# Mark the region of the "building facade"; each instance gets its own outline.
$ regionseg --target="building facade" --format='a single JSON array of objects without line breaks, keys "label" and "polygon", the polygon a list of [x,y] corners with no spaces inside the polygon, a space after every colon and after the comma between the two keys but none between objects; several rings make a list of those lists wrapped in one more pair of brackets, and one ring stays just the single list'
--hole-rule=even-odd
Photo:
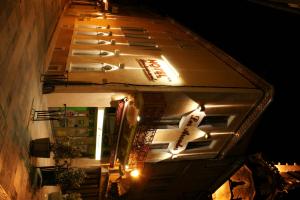
[{"label": "building facade", "polygon": [[63,119],[51,122],[54,137],[61,140],[67,139],[75,146],[81,149],[83,157],[74,160],[74,165],[88,167],[101,167],[103,173],[114,174],[117,165],[121,170],[129,171],[133,169],[143,170],[144,166],[153,166],[157,163],[168,165],[191,162],[205,162],[198,159],[222,161],[237,144],[244,139],[249,129],[262,113],[271,100],[273,91],[270,85],[220,50],[171,19],[144,12],[139,12],[113,7],[112,11],[120,11],[116,13],[101,9],[96,3],[73,1],[65,10],[60,19],[54,35],[46,70],[42,77],[43,91],[47,97],[49,109],[59,109],[66,103],[66,111]]}]

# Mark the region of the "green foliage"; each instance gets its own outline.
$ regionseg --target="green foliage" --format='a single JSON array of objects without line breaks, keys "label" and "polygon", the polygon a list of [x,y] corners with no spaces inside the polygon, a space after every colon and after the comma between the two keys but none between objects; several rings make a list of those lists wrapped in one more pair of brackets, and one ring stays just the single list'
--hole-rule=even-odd
[{"label": "green foliage", "polygon": [[81,150],[79,148],[75,148],[68,143],[64,142],[65,143],[57,141],[51,145],[51,150],[53,151],[54,155],[54,160],[57,161],[60,159],[72,158],[81,157]]},{"label": "green foliage", "polygon": [[57,183],[61,185],[63,189],[70,188],[74,188],[72,189],[79,188],[81,184],[85,181],[85,179],[87,176],[84,170],[80,168],[70,168],[62,170],[61,170],[56,173],[56,177]]},{"label": "green foliage", "polygon": [[82,194],[78,193],[74,192],[75,193],[67,193],[62,196],[62,199],[65,200],[82,200],[81,195]]}]

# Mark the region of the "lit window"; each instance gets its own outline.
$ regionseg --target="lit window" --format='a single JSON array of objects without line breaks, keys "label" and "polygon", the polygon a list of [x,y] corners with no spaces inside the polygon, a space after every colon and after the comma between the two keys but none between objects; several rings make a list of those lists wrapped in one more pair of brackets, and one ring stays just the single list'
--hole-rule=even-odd
[{"label": "lit window", "polygon": [[119,69],[117,66],[105,63],[71,63],[70,68],[71,66],[71,71],[76,72],[85,72],[100,71],[104,72],[113,71]]},{"label": "lit window", "polygon": [[96,36],[97,34],[97,32],[95,31],[79,31],[78,30],[77,35],[89,35]]},{"label": "lit window", "polygon": [[86,50],[76,49],[72,51],[72,55],[75,56],[104,56],[102,57],[107,56],[113,56],[114,54],[115,53],[103,50]]},{"label": "lit window", "polygon": [[76,39],[75,41],[74,39],[74,43],[80,45],[91,45],[106,44],[110,44],[110,41],[102,40],[90,40],[80,39]]},{"label": "lit window", "polygon": [[91,31],[77,31],[77,35],[81,35],[96,36],[111,36],[112,34],[112,32],[105,32]]}]

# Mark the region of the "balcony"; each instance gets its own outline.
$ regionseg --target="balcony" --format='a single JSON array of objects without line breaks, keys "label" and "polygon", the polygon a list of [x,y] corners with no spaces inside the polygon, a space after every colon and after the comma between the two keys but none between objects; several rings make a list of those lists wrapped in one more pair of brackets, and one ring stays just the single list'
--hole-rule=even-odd
[{"label": "balcony", "polygon": [[138,168],[143,167],[144,162],[150,149],[149,146],[151,144],[157,129],[154,125],[153,121],[157,121],[163,116],[166,103],[164,99],[163,94],[155,93],[143,93],[137,95],[135,99],[135,103],[139,111],[138,118],[135,123],[132,123],[132,115],[130,118],[129,113],[131,113],[130,109],[133,109],[129,106],[124,106],[124,114],[123,120],[120,127],[121,127],[119,138],[118,147],[116,151],[117,153],[117,157],[122,165],[129,165],[130,168]]}]

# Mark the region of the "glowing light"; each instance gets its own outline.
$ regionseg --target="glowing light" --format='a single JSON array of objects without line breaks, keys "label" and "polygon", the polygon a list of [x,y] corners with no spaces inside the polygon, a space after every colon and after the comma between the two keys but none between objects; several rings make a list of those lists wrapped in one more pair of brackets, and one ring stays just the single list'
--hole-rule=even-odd
[{"label": "glowing light", "polygon": [[108,10],[108,1],[107,0],[103,0],[103,1],[105,5],[105,10]]},{"label": "glowing light", "polygon": [[128,170],[129,168],[129,166],[127,165],[125,165],[125,170]]},{"label": "glowing light", "polygon": [[295,164],[291,165],[285,164],[286,165],[279,163],[277,163],[279,164],[274,166],[278,169],[279,172],[284,172],[295,171],[299,171],[300,169],[300,165]]},{"label": "glowing light", "polygon": [[137,120],[138,122],[142,119],[141,118],[140,116],[137,116]]},{"label": "glowing light", "polygon": [[115,101],[124,99],[126,96],[126,94],[118,93],[116,95],[115,93],[112,97],[112,100]]},{"label": "glowing light", "polygon": [[177,71],[163,55],[160,57],[162,58],[164,62],[160,61],[158,61],[160,65],[163,70],[171,80],[175,80],[179,78],[179,73]]},{"label": "glowing light", "polygon": [[135,169],[131,171],[130,174],[131,176],[135,178],[139,177],[140,173],[141,172],[137,169]]},{"label": "glowing light", "polygon": [[206,132],[204,136],[206,140],[207,139],[209,138],[209,134],[207,133]]},{"label": "glowing light", "polygon": [[104,109],[102,108],[98,108],[97,117],[97,126],[96,137],[96,141],[95,160],[100,160],[101,158],[102,139],[103,128],[104,114]]},{"label": "glowing light", "polygon": [[249,105],[246,104],[222,104],[224,105],[220,104],[205,104],[205,108],[220,108],[235,107],[244,107]]}]

